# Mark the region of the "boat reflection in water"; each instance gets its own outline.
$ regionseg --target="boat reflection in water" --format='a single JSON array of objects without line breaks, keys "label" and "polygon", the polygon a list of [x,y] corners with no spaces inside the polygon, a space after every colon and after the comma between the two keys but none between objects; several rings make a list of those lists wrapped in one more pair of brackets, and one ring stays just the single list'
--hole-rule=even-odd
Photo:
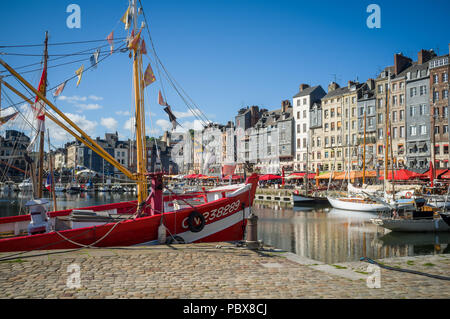
[{"label": "boat reflection in water", "polygon": [[347,211],[326,207],[302,206],[287,207],[271,204],[256,203],[254,207],[255,214],[259,217],[258,224],[258,237],[266,244],[312,259],[327,263],[333,263],[351,261],[357,261],[363,256],[375,259],[393,257],[433,254],[448,252],[449,234],[427,234],[413,233],[395,234],[383,228],[373,224],[370,219],[378,217],[378,213]]}]

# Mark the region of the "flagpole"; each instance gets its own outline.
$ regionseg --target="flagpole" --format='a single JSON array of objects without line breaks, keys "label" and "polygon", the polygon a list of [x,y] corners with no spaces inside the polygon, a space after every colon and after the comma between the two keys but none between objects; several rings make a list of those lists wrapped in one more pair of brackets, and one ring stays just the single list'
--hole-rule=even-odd
[{"label": "flagpole", "polygon": [[47,133],[49,150],[49,174],[51,174],[51,192],[53,199],[54,207],[54,211],[57,211],[57,206],[55,190],[54,181],[54,176],[52,158],[50,148],[50,138],[49,129],[47,129]]},{"label": "flagpole", "polygon": [[[39,159],[37,191],[37,198],[42,198],[42,190],[43,170],[44,148],[44,133],[45,135],[44,126],[44,120],[38,120],[39,126],[40,141],[39,146]],[[47,72],[48,49],[48,31],[46,31],[45,34],[44,58],[43,73],[45,75],[42,82],[43,86],[42,94],[46,97],[46,87],[47,77],[46,70]],[[41,109],[37,107],[38,109],[38,116],[40,115]]]}]

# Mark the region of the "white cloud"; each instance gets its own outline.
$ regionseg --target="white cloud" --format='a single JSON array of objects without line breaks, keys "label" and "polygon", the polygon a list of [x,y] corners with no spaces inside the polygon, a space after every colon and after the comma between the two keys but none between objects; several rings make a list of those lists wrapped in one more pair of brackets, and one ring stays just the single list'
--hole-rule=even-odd
[{"label": "white cloud", "polygon": [[135,129],[135,119],[134,117],[130,117],[124,124],[123,128],[130,131],[134,131]]},{"label": "white cloud", "polygon": [[101,118],[100,124],[105,127],[109,130],[112,131],[116,130],[118,123],[118,121],[111,117],[107,117],[109,118]]},{"label": "white cloud", "polygon": [[102,107],[102,106],[98,104],[94,104],[90,103],[91,104],[76,104],[74,105],[80,109],[78,112],[80,112],[82,110],[94,110],[101,109]]},{"label": "white cloud", "polygon": [[83,96],[82,97],[78,96],[66,96],[62,95],[58,97],[57,100],[66,101],[69,103],[74,103],[87,101],[87,97]]},{"label": "white cloud", "polygon": [[101,97],[93,95],[89,95],[88,99],[89,98],[91,100],[98,101],[103,100],[103,97]]},{"label": "white cloud", "polygon": [[115,113],[116,115],[125,116],[129,116],[132,114],[128,111],[116,111]]}]

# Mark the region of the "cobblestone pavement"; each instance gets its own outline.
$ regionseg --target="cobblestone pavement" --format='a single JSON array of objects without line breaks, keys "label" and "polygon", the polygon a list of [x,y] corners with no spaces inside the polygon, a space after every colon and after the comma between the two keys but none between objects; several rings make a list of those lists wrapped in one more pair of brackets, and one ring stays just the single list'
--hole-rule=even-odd
[{"label": "cobblestone pavement", "polygon": [[[251,298],[279,298],[283,299],[302,298],[450,298],[450,282],[423,276],[381,269],[380,276],[380,288],[368,288],[366,280],[369,275],[367,270],[368,264],[364,262],[358,262],[328,265],[291,254],[265,248],[261,251],[253,251],[226,243],[204,244],[140,247],[121,249],[86,249],[63,253],[29,258],[22,258],[0,262],[0,298],[222,298],[226,299]],[[408,257],[378,260],[389,266],[406,268],[450,277],[450,255],[434,255],[432,256]],[[68,265],[79,264],[80,288],[67,285],[77,283],[73,278],[77,273],[71,273]],[[1,253],[0,259],[11,254]]]}]

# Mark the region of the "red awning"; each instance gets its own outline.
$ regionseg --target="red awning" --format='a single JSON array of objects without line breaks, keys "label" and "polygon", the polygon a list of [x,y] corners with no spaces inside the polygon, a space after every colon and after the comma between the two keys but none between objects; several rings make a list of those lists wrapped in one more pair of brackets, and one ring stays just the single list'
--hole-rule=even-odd
[{"label": "red awning", "polygon": [[[412,178],[421,176],[424,174],[418,174],[408,170],[404,169],[401,169],[394,172],[394,180],[408,180]],[[389,171],[388,174],[388,180],[392,180],[392,171]],[[383,180],[384,178],[384,176],[382,176],[378,179]]]},{"label": "red awning", "polygon": [[280,179],[283,178],[279,175],[268,174],[260,176],[259,180],[261,181],[265,181],[272,180]]}]

